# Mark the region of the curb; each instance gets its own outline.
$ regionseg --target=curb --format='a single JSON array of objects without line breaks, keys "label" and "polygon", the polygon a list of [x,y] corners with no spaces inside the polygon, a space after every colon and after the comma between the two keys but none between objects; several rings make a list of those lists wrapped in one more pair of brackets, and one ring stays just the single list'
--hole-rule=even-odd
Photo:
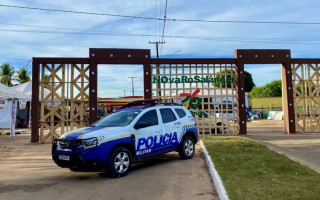
[{"label": "curb", "polygon": [[202,140],[200,140],[200,145],[204,154],[205,158],[206,161],[211,175],[213,181],[216,187],[218,194],[219,198],[222,200],[229,200],[229,198],[226,191],[221,179],[216,169],[215,168],[210,156],[206,149],[205,145],[204,145]]}]

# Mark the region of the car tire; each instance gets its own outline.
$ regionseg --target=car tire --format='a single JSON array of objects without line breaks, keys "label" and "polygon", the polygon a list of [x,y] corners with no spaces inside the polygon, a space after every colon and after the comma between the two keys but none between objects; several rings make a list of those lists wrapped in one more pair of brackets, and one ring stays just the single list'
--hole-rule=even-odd
[{"label": "car tire", "polygon": [[193,156],[195,152],[195,143],[193,138],[189,136],[184,136],[179,151],[179,155],[181,158],[182,159],[191,159]]},{"label": "car tire", "polygon": [[124,147],[116,147],[118,148],[114,149],[109,158],[108,167],[107,171],[110,176],[115,178],[119,178],[127,175],[131,169],[132,157],[130,150]]}]

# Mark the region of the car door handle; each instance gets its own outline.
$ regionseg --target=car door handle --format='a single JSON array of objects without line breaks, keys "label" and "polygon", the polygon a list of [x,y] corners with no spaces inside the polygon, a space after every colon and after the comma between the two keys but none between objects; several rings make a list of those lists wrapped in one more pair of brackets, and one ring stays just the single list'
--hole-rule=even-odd
[{"label": "car door handle", "polygon": [[156,130],[155,133],[160,133],[162,131],[160,130]]}]

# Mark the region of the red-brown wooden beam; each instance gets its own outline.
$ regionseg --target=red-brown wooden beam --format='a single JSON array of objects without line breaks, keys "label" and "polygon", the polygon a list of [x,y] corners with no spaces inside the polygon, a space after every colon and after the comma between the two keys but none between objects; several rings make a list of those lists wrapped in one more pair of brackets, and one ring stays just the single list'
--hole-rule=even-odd
[{"label": "red-brown wooden beam", "polygon": [[98,109],[97,103],[97,99],[98,81],[98,77],[97,72],[98,74],[97,67],[97,63],[94,62],[92,58],[90,61],[89,68],[89,124],[95,123],[97,121],[98,117],[98,113],[97,109]]},{"label": "red-brown wooden beam", "polygon": [[145,64],[143,65],[144,81],[144,99],[152,99],[152,71],[151,71],[152,69],[150,64]]},{"label": "red-brown wooden beam", "polygon": [[88,64],[89,62],[89,58],[81,58],[63,57],[36,57],[32,59],[36,60],[39,63],[49,63],[66,64]]},{"label": "red-brown wooden beam", "polygon": [[[247,128],[246,124],[247,122],[246,115],[245,96],[245,85],[244,68],[244,64],[245,63],[241,62],[241,59],[237,59],[235,74],[236,74],[236,89],[237,107],[237,111],[238,115],[237,120],[238,126],[237,124],[238,130],[238,134],[241,135],[247,134]],[[238,58],[239,56],[237,50],[235,53],[235,57]]]},{"label": "red-brown wooden beam", "polygon": [[293,89],[292,76],[291,63],[289,62],[287,63],[283,63],[282,66],[282,94],[284,117],[284,130],[286,134],[295,133],[296,131],[295,123],[294,104]]},{"label": "red-brown wooden beam", "polygon": [[320,59],[308,59],[304,58],[296,59],[292,58],[291,60],[291,64],[320,64]]},{"label": "red-brown wooden beam", "polygon": [[136,65],[148,63],[150,62],[150,50],[148,49],[113,49],[95,48],[91,48],[89,49],[90,57],[91,62],[92,60],[96,63],[101,64],[138,64]]},{"label": "red-brown wooden beam", "polygon": [[151,59],[150,63],[151,62],[153,64],[236,64],[236,59],[232,58],[170,58],[161,58],[159,59]]},{"label": "red-brown wooden beam", "polygon": [[40,64],[36,58],[33,58],[32,67],[32,93],[31,112],[32,123],[31,136],[31,142],[34,143],[39,142],[39,97],[39,92],[40,72]]}]

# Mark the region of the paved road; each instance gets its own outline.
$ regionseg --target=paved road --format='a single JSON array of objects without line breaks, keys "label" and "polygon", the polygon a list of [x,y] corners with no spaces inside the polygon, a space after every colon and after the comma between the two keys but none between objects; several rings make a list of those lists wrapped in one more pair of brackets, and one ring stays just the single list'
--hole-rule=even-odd
[{"label": "paved road", "polygon": [[104,199],[112,200],[117,199],[123,200],[128,199],[132,200],[137,199],[141,200],[146,199],[198,199],[202,200],[214,199],[218,199],[216,191],[207,171],[207,167],[198,147],[194,158],[190,160],[180,160],[177,153],[171,153],[149,159],[145,161],[137,163],[130,174],[124,178],[114,179],[100,176],[96,173],[82,173],[72,172],[67,169],[62,169],[56,166],[51,159],[50,154],[50,150],[51,144],[26,144],[31,135],[19,135],[15,138],[11,138],[0,134],[0,199],[11,200],[21,199],[40,200],[61,200]]},{"label": "paved road", "polygon": [[283,121],[259,120],[258,121],[248,122],[248,137],[268,146],[276,151],[287,155],[294,160],[298,161],[320,172],[320,133],[300,133],[292,134],[288,135],[283,132]]}]

